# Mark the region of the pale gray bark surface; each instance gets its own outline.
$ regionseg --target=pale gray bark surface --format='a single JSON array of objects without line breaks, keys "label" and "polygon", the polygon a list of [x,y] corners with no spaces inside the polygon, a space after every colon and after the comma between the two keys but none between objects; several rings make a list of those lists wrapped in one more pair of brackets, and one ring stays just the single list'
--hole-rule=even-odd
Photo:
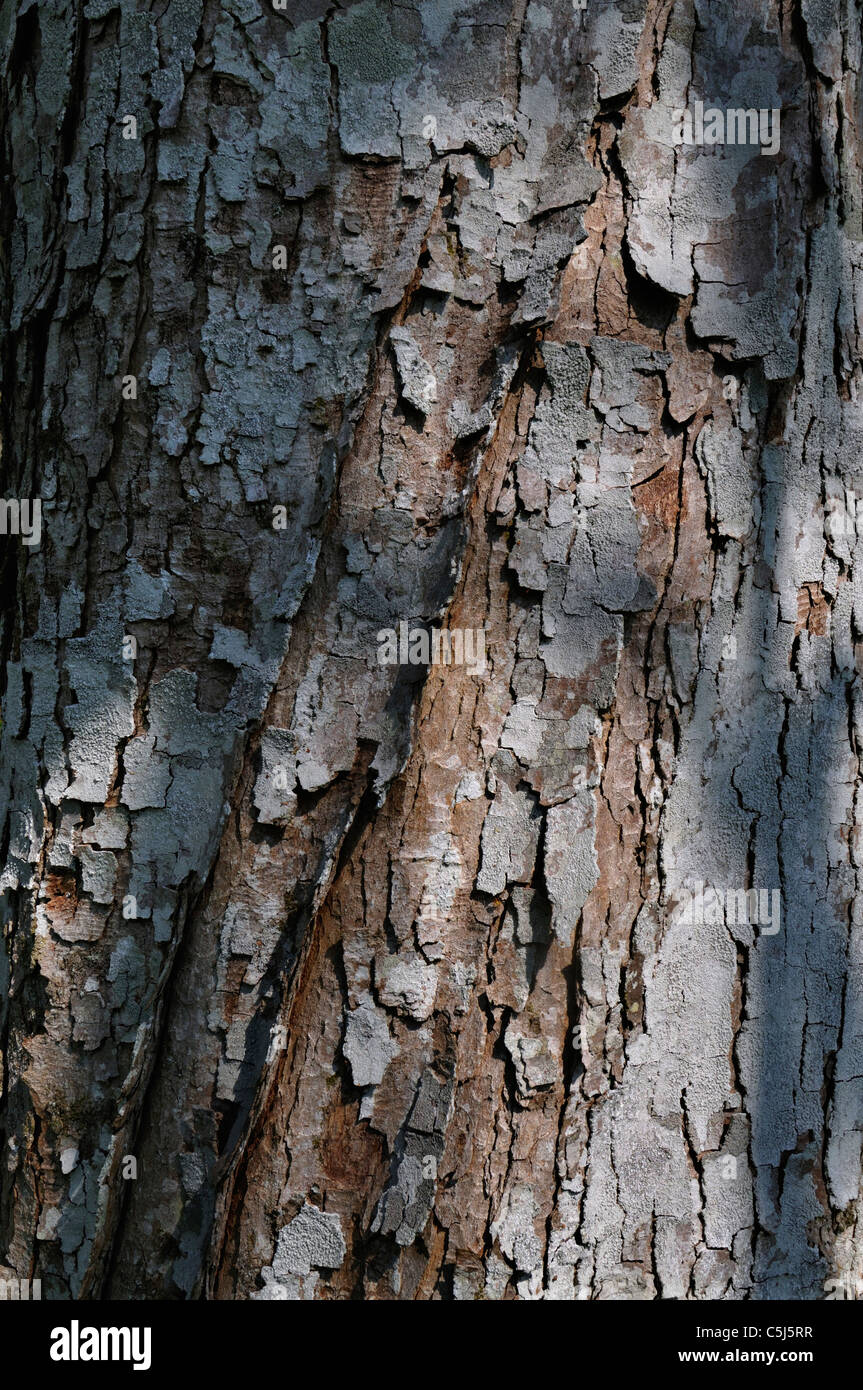
[{"label": "pale gray bark surface", "polygon": [[[859,1213],[863,1120],[863,918],[859,904],[862,568],[854,505],[863,492],[860,0],[567,0],[291,0],[284,13],[261,0],[3,0],[3,497],[43,498],[42,544],[0,537],[7,601],[3,616],[0,1272],[34,1278],[51,1298],[818,1298],[863,1276]],[[695,103],[781,110],[781,148],[674,146],[672,112]],[[487,669],[379,665],[377,634],[401,622],[485,631]],[[779,890],[781,929],[682,918],[681,903],[698,880],[719,892]]]}]

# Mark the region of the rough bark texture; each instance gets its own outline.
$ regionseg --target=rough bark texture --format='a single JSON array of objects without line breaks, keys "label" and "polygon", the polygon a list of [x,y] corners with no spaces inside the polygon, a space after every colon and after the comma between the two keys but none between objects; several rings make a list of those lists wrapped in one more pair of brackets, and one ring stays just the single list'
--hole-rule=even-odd
[{"label": "rough bark texture", "polygon": [[[2,1081],[0,1272],[41,1279],[50,1298],[816,1298],[863,1274],[859,1213],[863,1122],[863,929],[860,753],[863,560],[854,504],[863,491],[860,0],[463,0],[291,0],[284,13],[259,0],[3,0],[3,496],[43,498],[41,545],[0,537],[4,571]],[[781,109],[781,150],[674,145],[672,113],[694,104]],[[379,665],[378,633],[402,622],[485,631],[487,667]],[[781,890],[780,931],[680,911],[696,881],[717,891]]]}]

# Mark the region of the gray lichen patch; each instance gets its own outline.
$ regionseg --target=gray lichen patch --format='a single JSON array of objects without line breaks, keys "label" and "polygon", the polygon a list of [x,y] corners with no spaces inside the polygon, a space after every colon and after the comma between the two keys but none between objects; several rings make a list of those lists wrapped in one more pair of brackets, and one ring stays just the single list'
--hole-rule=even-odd
[{"label": "gray lichen patch", "polygon": [[376,1086],[380,1083],[389,1064],[398,1051],[398,1047],[391,1038],[385,1013],[377,1009],[371,996],[366,994],[361,997],[357,1007],[347,1013],[345,1023],[345,1034],[342,1046],[343,1055],[350,1065],[353,1082],[356,1087]]},{"label": "gray lichen patch", "polygon": [[437,399],[437,382],[428,364],[424,359],[410,330],[404,327],[393,327],[390,332],[390,340],[393,345],[404,398],[422,414],[426,416]]},{"label": "gray lichen patch", "polygon": [[377,993],[381,1003],[420,1022],[429,1018],[433,1010],[438,986],[438,973],[436,968],[419,957],[400,956],[393,959],[385,958],[378,962],[378,974]]},{"label": "gray lichen patch", "polygon": [[291,1222],[280,1231],[272,1266],[273,1274],[278,1281],[289,1276],[308,1275],[313,1268],[331,1270],[340,1266],[347,1252],[339,1217],[336,1213],[325,1212],[307,1201]]},{"label": "gray lichen patch", "polygon": [[117,861],[114,854],[104,851],[95,851],[82,846],[79,855],[83,887],[85,892],[91,895],[95,902],[110,903],[114,902],[114,888],[117,870]]},{"label": "gray lichen patch", "polygon": [[391,1236],[399,1246],[410,1246],[426,1225],[434,1200],[439,1164],[444,1148],[444,1136],[451,1117],[454,1091],[453,1079],[443,1081],[428,1068],[422,1076],[406,1123],[397,1137],[389,1183],[380,1197],[371,1226],[372,1231]]},{"label": "gray lichen patch", "polygon": [[285,823],[291,819],[296,805],[296,735],[288,730],[268,729],[263,732],[261,740],[261,771],[254,790],[254,802],[261,822],[267,824]]},{"label": "gray lichen patch", "polygon": [[546,818],[545,877],[552,906],[552,927],[558,939],[570,945],[582,909],[599,876],[594,839],[595,808],[593,794],[585,790],[566,803],[549,808]]}]

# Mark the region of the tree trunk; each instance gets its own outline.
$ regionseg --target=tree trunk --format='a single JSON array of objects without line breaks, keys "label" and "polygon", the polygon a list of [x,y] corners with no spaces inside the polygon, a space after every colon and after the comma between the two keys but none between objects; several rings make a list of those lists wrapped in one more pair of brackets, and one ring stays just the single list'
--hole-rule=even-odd
[{"label": "tree trunk", "polygon": [[863,962],[860,647],[863,619],[856,503],[862,488],[861,0],[586,0],[465,0],[460,5],[303,0],[3,0],[3,497],[41,502],[41,533],[0,536],[5,588],[3,725],[2,1190],[0,1277],[40,1278],[48,1298],[215,1299],[815,1299],[862,1286],[863,1242],[857,1231],[863,1123]]}]

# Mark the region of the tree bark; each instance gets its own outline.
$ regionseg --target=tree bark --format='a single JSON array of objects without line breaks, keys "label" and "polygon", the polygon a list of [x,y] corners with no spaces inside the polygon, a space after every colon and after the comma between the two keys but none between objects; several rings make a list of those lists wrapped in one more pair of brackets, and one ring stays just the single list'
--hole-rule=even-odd
[{"label": "tree bark", "polygon": [[[863,622],[856,501],[862,490],[861,0],[586,0],[466,0],[458,5],[247,0],[3,0],[3,497],[42,500],[42,539],[2,535],[3,621],[0,1277],[41,1278],[46,1297],[66,1299],[819,1299],[862,1286],[863,964],[860,645]],[[782,115],[780,145],[676,143],[675,122],[698,104]],[[472,661],[381,660],[384,638],[432,628],[473,637]]]}]

